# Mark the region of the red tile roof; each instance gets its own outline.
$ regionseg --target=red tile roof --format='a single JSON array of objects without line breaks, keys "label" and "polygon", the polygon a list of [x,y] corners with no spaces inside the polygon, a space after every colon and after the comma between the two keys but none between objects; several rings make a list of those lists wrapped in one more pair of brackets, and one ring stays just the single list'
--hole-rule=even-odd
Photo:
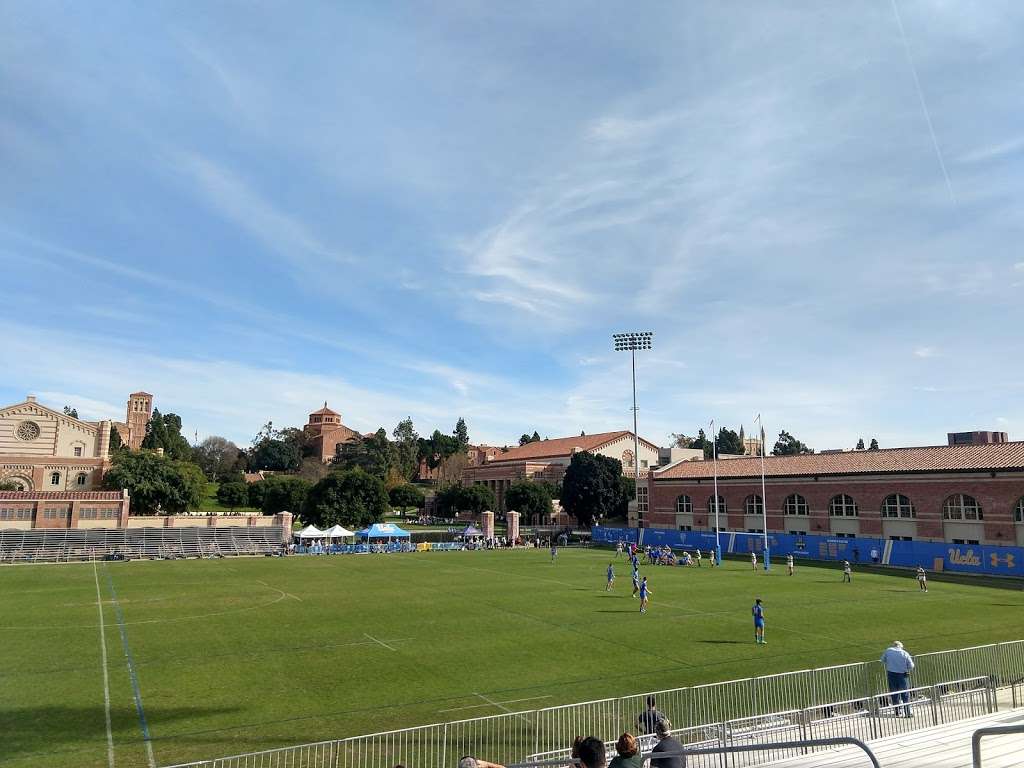
[{"label": "red tile roof", "polygon": [[320,409],[311,413],[310,415],[329,415],[340,416],[340,414],[332,410],[327,407],[327,403],[325,402],[324,406]]},{"label": "red tile roof", "polygon": [[36,500],[49,501],[68,500],[66,501],[87,500],[121,501],[123,497],[121,491],[0,491],[0,500],[11,501],[32,501]]},{"label": "red tile roof", "polygon": [[[618,431],[544,440],[513,448],[504,453],[499,453],[487,464],[493,464],[512,461],[533,460],[568,456],[572,454],[574,447],[587,451],[594,451],[607,444],[623,437],[633,435],[627,430]],[[656,446],[641,438],[641,441],[657,450]]]},{"label": "red tile roof", "polygon": [[[764,460],[765,476],[784,477],[832,475],[974,471],[1024,470],[1024,441],[996,444],[918,447],[851,451],[839,453],[790,456],[767,456]],[[714,474],[713,461],[696,461],[679,463],[654,474],[655,481],[668,479],[711,478]],[[718,478],[748,478],[761,477],[761,461],[759,457],[718,460],[717,468]]]}]

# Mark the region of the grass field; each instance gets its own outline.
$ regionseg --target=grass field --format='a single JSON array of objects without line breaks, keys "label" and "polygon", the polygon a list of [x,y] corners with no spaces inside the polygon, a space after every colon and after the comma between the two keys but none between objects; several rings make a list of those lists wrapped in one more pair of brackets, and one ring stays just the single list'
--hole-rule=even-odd
[{"label": "grass field", "polygon": [[[0,568],[0,766],[107,766],[104,677],[109,687],[112,745],[117,767],[147,765],[126,648],[130,655],[157,765],[323,739],[669,687],[876,657],[897,636],[915,653],[1024,637],[1024,594],[1012,589],[934,581],[930,594],[920,594],[912,576],[856,573],[853,584],[842,584],[836,568],[802,566],[792,579],[782,569],[753,573],[747,563],[731,562],[720,570],[646,567],[653,594],[650,612],[642,617],[629,593],[627,561],[616,562],[620,582],[613,593],[604,592],[604,569],[612,554],[593,550],[562,550],[553,566],[546,551],[526,551],[20,566]],[[754,645],[748,607],[756,595],[765,599],[768,646]]]}]

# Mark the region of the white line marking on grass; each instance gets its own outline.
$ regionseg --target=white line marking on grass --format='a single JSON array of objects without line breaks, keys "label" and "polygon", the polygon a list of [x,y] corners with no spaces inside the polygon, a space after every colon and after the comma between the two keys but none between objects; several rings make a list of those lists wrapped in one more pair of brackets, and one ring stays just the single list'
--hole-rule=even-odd
[{"label": "white line marking on grass", "polygon": [[103,602],[100,590],[97,567],[94,560],[94,577],[97,595],[97,607],[99,615],[99,628],[101,643],[104,690],[105,716],[108,768],[114,768],[114,754],[112,736],[110,701],[109,681],[103,612],[102,608]]},{"label": "white line marking on grass", "polygon": [[489,704],[501,710],[506,713],[515,715],[524,721],[528,721],[525,716],[516,713],[506,707],[501,703],[493,700],[475,691],[474,694]]},{"label": "white line marking on grass", "polygon": [[[494,706],[488,702],[483,704],[471,705],[460,707],[438,710],[438,713],[446,713]],[[500,705],[545,699],[551,698],[550,694],[549,695],[537,696],[512,700],[506,700],[496,703]]]},{"label": "white line marking on grass", "polygon": [[397,649],[378,639],[368,634],[364,633],[364,636],[370,640],[392,651],[397,651]]}]

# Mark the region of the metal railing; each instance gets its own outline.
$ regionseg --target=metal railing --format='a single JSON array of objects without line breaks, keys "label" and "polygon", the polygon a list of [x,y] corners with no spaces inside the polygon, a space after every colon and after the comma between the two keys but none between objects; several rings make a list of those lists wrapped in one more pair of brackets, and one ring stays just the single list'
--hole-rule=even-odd
[{"label": "metal railing", "polygon": [[981,751],[981,741],[983,737],[1016,734],[1024,734],[1024,724],[1019,724],[1015,725],[994,726],[977,729],[972,736],[972,760],[973,768],[981,768],[982,764]]},{"label": "metal railing", "polygon": [[[607,739],[625,732],[637,733],[637,717],[646,707],[646,696],[654,695],[659,710],[671,720],[682,742],[692,747],[729,746],[812,738],[844,738],[873,739],[996,711],[996,688],[1007,687],[1024,676],[1024,640],[918,655],[911,691],[913,718],[898,717],[887,689],[884,672],[877,660],[682,688],[429,725],[181,764],[172,768],[391,768],[396,764],[448,768],[462,755],[477,754],[506,765],[528,760],[561,759],[569,756],[568,747],[576,735],[595,734]],[[736,768],[738,761],[704,757],[698,768]],[[754,752],[742,765],[755,765],[766,759]]]}]

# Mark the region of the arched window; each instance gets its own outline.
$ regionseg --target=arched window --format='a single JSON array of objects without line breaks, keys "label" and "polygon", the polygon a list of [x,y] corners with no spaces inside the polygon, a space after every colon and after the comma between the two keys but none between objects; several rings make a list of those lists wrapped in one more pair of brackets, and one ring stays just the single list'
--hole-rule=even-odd
[{"label": "arched window", "polygon": [[857,505],[853,498],[846,494],[841,494],[833,497],[830,501],[829,508],[829,512],[831,516],[842,517],[858,517],[858,511]]},{"label": "arched window", "polygon": [[1017,503],[1015,509],[1014,516],[1015,522],[1024,522],[1024,496]]},{"label": "arched window", "polygon": [[77,475],[76,482],[78,486],[85,486],[87,481],[87,477],[86,473],[82,472]]},{"label": "arched window", "polygon": [[785,515],[797,515],[806,516],[809,514],[807,502],[805,498],[799,494],[792,494],[785,499],[783,507]]},{"label": "arched window", "polygon": [[676,510],[677,514],[692,514],[692,499],[687,495],[683,494],[678,496],[676,502]]},{"label": "arched window", "polygon": [[[719,495],[717,497],[718,514],[721,516],[727,514],[727,506],[723,496]],[[715,497],[713,496],[708,498],[707,504],[709,515],[715,515]]]},{"label": "arched window", "polygon": [[902,494],[890,494],[884,501],[881,510],[881,516],[884,518],[916,518],[916,512],[909,497]]},{"label": "arched window", "polygon": [[945,500],[943,507],[943,518],[949,520],[983,520],[982,510],[979,504],[973,497],[965,494],[954,494]]},{"label": "arched window", "polygon": [[634,455],[632,450],[627,449],[622,453],[621,462],[624,467],[633,467],[634,463]]},{"label": "arched window", "polygon": [[745,515],[763,515],[764,511],[764,503],[762,497],[757,494],[752,494],[745,498]]},{"label": "arched window", "polygon": [[60,472],[52,472],[50,478],[50,485],[60,485]]}]

